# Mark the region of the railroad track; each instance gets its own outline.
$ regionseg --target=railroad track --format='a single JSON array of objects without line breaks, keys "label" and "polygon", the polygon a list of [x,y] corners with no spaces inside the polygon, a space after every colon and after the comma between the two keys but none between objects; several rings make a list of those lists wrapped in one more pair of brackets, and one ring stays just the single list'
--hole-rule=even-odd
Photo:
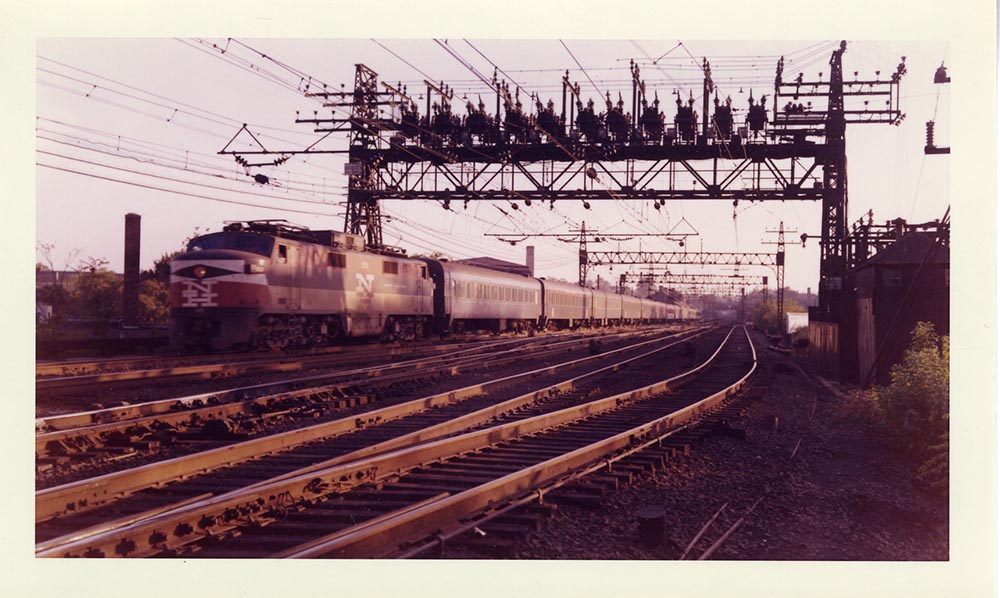
[{"label": "railroad track", "polygon": [[[401,355],[386,351],[368,356],[367,363],[375,361],[375,365],[293,378],[283,377],[272,383],[261,383],[234,387],[182,397],[173,397],[166,399],[123,404],[115,407],[95,409],[78,412],[46,415],[35,419],[36,434],[90,425],[108,423],[170,412],[211,403],[222,403],[301,389],[326,383],[356,378],[371,378],[381,376],[388,372],[422,368],[449,359],[456,359],[532,345],[536,346],[561,342],[573,342],[578,336],[545,336],[541,337],[514,339],[484,343],[471,346],[448,346],[444,349],[413,356],[409,359],[401,359]],[[618,332],[618,337],[630,334],[652,334],[648,332]],[[147,379],[146,383],[155,382]]]},{"label": "railroad track", "polygon": [[[401,542],[417,541],[429,524],[440,530],[444,518],[459,526],[468,524],[454,518],[460,510],[469,518],[486,506],[495,514],[500,503],[510,506],[549,486],[564,483],[566,476],[624,454],[647,441],[654,442],[701,414],[746,383],[755,366],[755,353],[742,330],[734,341],[732,333],[709,361],[692,370],[635,390],[593,400],[588,396],[572,397],[570,406],[532,415],[537,400],[501,408],[490,416],[494,425],[466,425],[462,433],[442,429],[402,448],[383,447],[369,450],[372,456],[342,455],[339,463],[325,462],[289,472],[205,500],[196,494],[175,505],[160,505],[113,522],[42,540],[36,548],[38,556],[134,556],[181,552],[190,547],[204,548],[203,555],[255,556],[238,539],[207,547],[204,540],[241,533],[248,537],[283,528],[280,540],[251,543],[283,556],[315,556],[323,554],[381,556],[384,552],[371,552],[373,538],[395,538],[390,542],[377,541],[378,546],[397,548]],[[315,511],[328,514],[336,501],[338,515],[299,526],[294,521]],[[339,532],[316,545],[314,537],[324,535],[336,519]],[[455,458],[472,451],[478,455],[472,462]],[[305,527],[314,531],[311,541],[300,537]],[[669,391],[667,400],[650,400]],[[430,479],[430,488],[419,487]]]},{"label": "railroad track", "polygon": [[[114,446],[122,449],[149,448],[148,443],[161,441],[172,435],[189,431],[193,426],[204,433],[205,440],[233,438],[237,429],[255,430],[259,421],[286,415],[309,418],[322,416],[324,411],[343,409],[372,401],[375,391],[402,383],[456,375],[485,367],[494,368],[531,358],[540,360],[579,349],[581,341],[574,339],[540,339],[532,346],[521,343],[473,348],[436,356],[324,375],[293,379],[280,382],[101,410],[39,418],[36,422],[36,453],[40,458],[39,464],[48,463],[57,458],[85,458],[87,452]],[[619,341],[633,337],[635,333],[606,336],[609,341]]]},{"label": "railroad track", "polygon": [[[472,343],[422,344],[415,346],[362,346],[352,350],[342,347],[311,354],[261,356],[260,353],[231,356],[217,356],[207,362],[203,356],[191,362],[172,358],[165,362],[148,358],[116,361],[112,364],[92,362],[86,366],[104,367],[103,371],[92,373],[86,370],[54,377],[37,377],[38,367],[46,371],[72,369],[75,365],[36,366],[36,392],[43,394],[91,393],[110,385],[120,388],[126,385],[147,385],[152,383],[175,382],[195,379],[210,380],[265,373],[284,373],[323,368],[336,368],[388,358],[397,359],[409,356],[426,358],[466,350],[488,350],[492,347],[514,346],[530,342],[529,338],[497,339]],[[565,335],[547,335],[543,338],[558,338]]]},{"label": "railroad track", "polygon": [[[36,521],[81,513],[144,489],[252,460],[258,465],[291,460],[303,466],[354,451],[378,452],[421,441],[483,423],[508,410],[552,398],[554,393],[577,390],[589,374],[612,373],[637,357],[608,364],[616,355],[643,351],[654,354],[682,342],[652,339],[634,346],[493,380],[345,417],[243,442],[221,446],[201,445],[209,450],[139,467],[41,490],[36,493]],[[301,446],[302,458],[289,453]],[[275,456],[263,464],[262,456]]]},{"label": "railroad track", "polygon": [[[218,365],[221,359],[234,363],[241,363],[249,361],[288,360],[303,358],[320,358],[346,354],[371,356],[384,354],[388,351],[393,353],[440,347],[444,352],[485,342],[504,342],[513,339],[509,337],[498,339],[492,336],[486,337],[479,335],[458,335],[450,338],[446,345],[434,340],[413,341],[405,344],[367,341],[347,342],[343,344],[312,349],[284,351],[277,355],[259,351],[236,353],[224,353],[185,355],[153,355],[99,359],[77,359],[36,362],[36,379],[77,377],[101,374],[118,374],[138,371]],[[555,335],[572,333],[551,333]]]}]

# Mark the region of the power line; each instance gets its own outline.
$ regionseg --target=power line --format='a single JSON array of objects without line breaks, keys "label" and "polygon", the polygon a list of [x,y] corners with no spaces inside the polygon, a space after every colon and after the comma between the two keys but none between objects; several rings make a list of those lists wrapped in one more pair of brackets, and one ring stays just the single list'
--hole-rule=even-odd
[{"label": "power line", "polygon": [[[207,158],[220,163],[225,162],[227,166],[232,166],[232,161],[215,153],[206,153],[195,150],[188,150],[174,144],[165,144],[126,135],[123,135],[40,116],[36,116],[36,121],[43,121],[114,140],[118,143],[125,141],[146,148],[164,152],[164,155],[171,156],[170,150],[177,150],[172,155],[177,156],[177,162],[182,159],[187,160],[192,156]],[[328,172],[323,176],[297,172],[297,176],[325,181],[330,178],[344,177],[335,172]],[[110,147],[109,144],[77,137],[66,133],[35,127],[39,130]],[[202,162],[191,162],[211,168],[222,169],[218,166]],[[326,170],[326,167],[307,163],[302,165]],[[315,184],[304,181],[300,181],[304,184]]]},{"label": "power line", "polygon": [[[140,155],[126,155],[118,151],[112,152],[43,136],[35,136],[39,139],[109,156],[132,160],[153,166],[178,170],[194,174],[248,183],[247,178],[238,178],[230,179],[215,173],[200,171],[186,166],[178,166],[155,162],[155,158],[180,162],[179,158],[157,156],[152,154],[136,152]],[[328,194],[324,191],[318,192],[314,189],[308,189],[291,183],[298,183],[302,185],[310,185],[310,183],[295,181],[291,179],[273,179],[281,181],[284,188],[301,192],[317,194]],[[36,129],[40,131],[53,133],[86,142],[101,145],[105,144],[88,140],[83,140],[61,133],[49,131],[45,129]],[[214,165],[194,162],[194,164],[213,169],[221,173],[223,169]]]},{"label": "power line", "polygon": [[566,50],[567,52],[583,73],[590,82],[599,96],[602,95],[600,90],[589,74],[582,66],[575,56],[565,43],[560,39],[559,41]]},{"label": "power line", "polygon": [[197,186],[202,188],[222,190],[247,195],[277,199],[284,201],[288,201],[318,205],[332,205],[328,203],[296,198],[249,192],[240,190],[201,183],[133,170],[60,154],[38,149],[37,153],[97,166],[109,169],[168,181]]},{"label": "power line", "polygon": [[36,161],[36,165],[46,168],[89,177],[122,184],[179,195],[235,205],[260,208],[311,215],[322,216],[330,216],[330,214],[305,210],[300,210],[289,208],[277,208],[270,206],[250,203],[191,193],[128,181],[75,170],[56,166]]}]

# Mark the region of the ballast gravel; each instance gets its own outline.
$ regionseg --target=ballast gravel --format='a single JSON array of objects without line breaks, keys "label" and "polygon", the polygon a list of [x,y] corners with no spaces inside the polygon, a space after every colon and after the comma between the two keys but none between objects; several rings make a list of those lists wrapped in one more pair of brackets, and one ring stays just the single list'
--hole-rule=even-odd
[{"label": "ballast gravel", "polygon": [[[712,434],[693,444],[690,456],[676,458],[662,470],[642,477],[629,487],[605,494],[598,509],[563,504],[544,528],[520,542],[511,559],[678,559],[699,531],[724,504],[728,505],[685,558],[697,559],[742,516],[745,520],[709,558],[718,560],[945,561],[949,559],[949,524],[947,499],[932,494],[915,481],[918,464],[901,455],[842,411],[843,400],[810,380],[789,364],[789,357],[765,351],[760,353],[762,372],[754,389],[743,400],[745,416],[729,423],[746,434]],[[636,513],[644,506],[662,506],[666,512],[666,529],[662,543],[651,547],[640,540]]]}]

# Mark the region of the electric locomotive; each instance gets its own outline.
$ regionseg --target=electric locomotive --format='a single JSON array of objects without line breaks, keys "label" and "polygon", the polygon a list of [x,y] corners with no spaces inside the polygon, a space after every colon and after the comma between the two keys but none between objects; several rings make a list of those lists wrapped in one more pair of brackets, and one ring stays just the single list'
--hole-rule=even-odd
[{"label": "electric locomotive", "polygon": [[178,349],[278,348],[321,345],[341,337],[380,336],[386,339],[408,339],[425,335],[433,314],[432,285],[425,263],[396,254],[365,251],[362,237],[335,231],[314,231],[289,225],[283,221],[255,221],[246,223],[227,223],[223,231],[192,238],[185,252],[174,256],[171,265],[170,299],[171,303],[170,332],[172,346]]}]

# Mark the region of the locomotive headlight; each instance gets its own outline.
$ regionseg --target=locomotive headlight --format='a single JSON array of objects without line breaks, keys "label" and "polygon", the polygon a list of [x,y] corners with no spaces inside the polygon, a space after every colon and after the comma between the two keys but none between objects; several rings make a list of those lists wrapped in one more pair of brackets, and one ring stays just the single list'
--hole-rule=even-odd
[{"label": "locomotive headlight", "polygon": [[200,279],[204,278],[207,273],[207,269],[203,266],[197,266],[193,271],[195,278]]}]

